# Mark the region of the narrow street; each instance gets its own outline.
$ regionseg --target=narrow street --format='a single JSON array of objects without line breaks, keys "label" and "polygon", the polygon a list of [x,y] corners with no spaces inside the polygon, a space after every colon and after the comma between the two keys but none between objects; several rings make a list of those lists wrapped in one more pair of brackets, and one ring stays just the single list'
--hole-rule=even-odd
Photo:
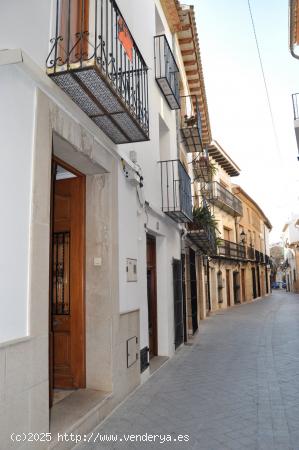
[{"label": "narrow street", "polygon": [[[217,313],[200,324],[198,336],[194,345],[183,349],[115,411],[102,426],[94,431],[93,436],[118,435],[118,442],[85,444],[78,445],[80,449],[95,448],[111,449],[160,448],[212,450],[230,449],[234,450],[249,449],[278,450],[299,449],[299,295],[277,291],[268,298]],[[146,435],[162,435],[160,442],[125,442],[129,435]],[[178,435],[188,435],[188,442],[177,442]],[[172,443],[162,442],[165,435],[171,435]]]}]

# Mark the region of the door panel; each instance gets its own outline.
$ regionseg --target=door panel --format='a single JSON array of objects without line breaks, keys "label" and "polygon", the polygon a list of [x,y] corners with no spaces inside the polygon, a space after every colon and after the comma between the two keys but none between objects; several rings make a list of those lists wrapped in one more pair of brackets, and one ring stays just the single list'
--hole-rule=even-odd
[{"label": "door panel", "polygon": [[53,276],[51,309],[52,313],[54,388],[74,388],[85,387],[85,318],[84,295],[84,266],[85,242],[84,230],[85,212],[84,208],[85,188],[85,179],[84,176],[55,181],[53,230],[52,272]]}]

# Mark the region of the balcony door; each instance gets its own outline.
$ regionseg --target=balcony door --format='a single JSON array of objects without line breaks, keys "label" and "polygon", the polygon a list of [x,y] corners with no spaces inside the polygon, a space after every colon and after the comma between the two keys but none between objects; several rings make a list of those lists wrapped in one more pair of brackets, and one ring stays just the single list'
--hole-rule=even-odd
[{"label": "balcony door", "polygon": [[59,9],[58,13],[59,21],[59,36],[61,36],[58,47],[58,57],[61,58],[61,64],[78,62],[80,59],[85,60],[88,58],[88,39],[89,17],[89,0],[75,0],[69,1],[63,0],[59,0]]},{"label": "balcony door", "polygon": [[52,221],[51,227],[52,231],[51,241],[52,241],[50,260],[51,270],[50,303],[50,379],[53,389],[73,389],[85,387],[85,315],[84,292],[85,258],[85,177],[76,171],[64,166],[60,163],[54,162],[56,175],[53,180]]}]

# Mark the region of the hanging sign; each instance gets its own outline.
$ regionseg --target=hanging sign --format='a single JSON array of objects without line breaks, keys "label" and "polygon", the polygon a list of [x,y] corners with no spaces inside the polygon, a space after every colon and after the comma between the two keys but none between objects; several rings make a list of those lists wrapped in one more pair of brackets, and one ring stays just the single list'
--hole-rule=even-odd
[{"label": "hanging sign", "polygon": [[118,20],[118,38],[122,45],[128,57],[131,62],[133,61],[133,40],[131,36],[128,28],[123,18],[121,16]]}]

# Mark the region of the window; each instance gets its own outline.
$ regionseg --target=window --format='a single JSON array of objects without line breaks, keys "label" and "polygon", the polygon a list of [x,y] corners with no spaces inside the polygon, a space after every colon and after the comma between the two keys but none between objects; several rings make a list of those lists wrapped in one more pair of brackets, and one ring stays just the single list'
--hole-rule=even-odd
[{"label": "window", "polygon": [[224,227],[224,240],[230,241],[231,235],[231,229]]},{"label": "window", "polygon": [[171,159],[170,156],[170,133],[168,128],[161,116],[159,114],[159,141],[160,159],[161,161],[165,161]]}]

